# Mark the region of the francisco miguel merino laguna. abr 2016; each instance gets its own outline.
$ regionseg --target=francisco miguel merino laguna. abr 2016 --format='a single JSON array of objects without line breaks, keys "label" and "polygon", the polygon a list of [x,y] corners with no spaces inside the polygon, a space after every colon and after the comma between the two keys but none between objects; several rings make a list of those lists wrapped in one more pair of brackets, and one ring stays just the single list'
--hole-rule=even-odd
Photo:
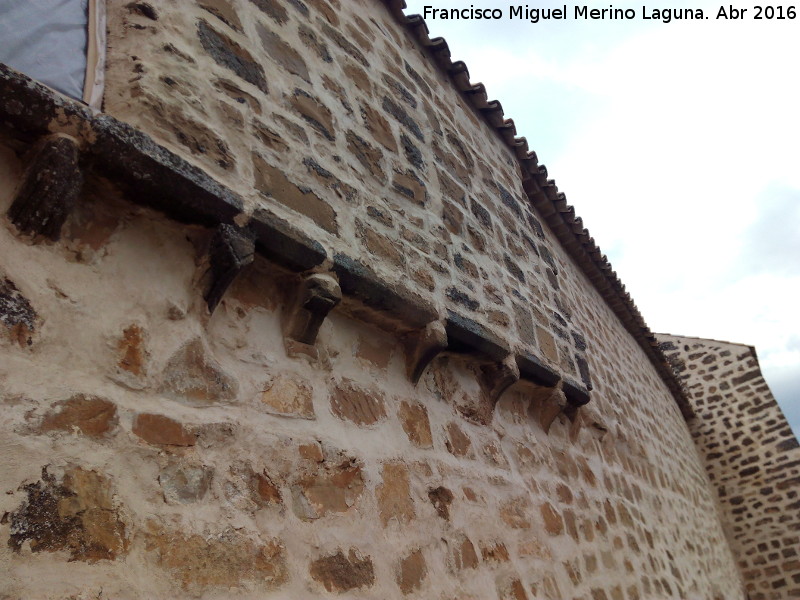
[{"label": "francisco miguel merino laguna. abr 2016", "polygon": [[[471,5],[467,8],[454,8],[448,9],[423,6],[423,18],[434,20],[500,20],[506,17],[511,20],[527,20],[534,24],[544,20],[568,20],[570,12],[565,4],[558,8],[532,8],[528,5],[510,5],[506,14],[501,8],[478,8]],[[632,20],[638,16],[634,8],[615,8],[612,4],[607,8],[591,8],[585,5],[577,6],[572,7],[573,20]],[[658,20],[668,24],[671,20],[693,19],[705,19],[702,9],[680,8],[649,8],[642,5],[641,16],[642,20]]]}]

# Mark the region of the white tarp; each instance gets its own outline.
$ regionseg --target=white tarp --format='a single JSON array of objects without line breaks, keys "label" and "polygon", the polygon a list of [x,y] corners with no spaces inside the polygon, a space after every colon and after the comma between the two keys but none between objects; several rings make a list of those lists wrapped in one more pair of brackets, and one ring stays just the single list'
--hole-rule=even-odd
[{"label": "white tarp", "polygon": [[[102,2],[95,0],[0,0],[0,61],[67,95],[99,107],[102,93],[102,72],[105,52],[104,43],[105,28]],[[87,54],[89,58],[88,74],[87,78]]]}]

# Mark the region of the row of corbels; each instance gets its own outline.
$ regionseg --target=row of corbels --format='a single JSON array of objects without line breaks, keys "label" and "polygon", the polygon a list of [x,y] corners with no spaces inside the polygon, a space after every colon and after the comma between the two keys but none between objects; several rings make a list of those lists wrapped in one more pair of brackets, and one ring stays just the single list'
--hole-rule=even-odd
[{"label": "row of corbels", "polygon": [[[415,386],[433,360],[445,352],[471,356],[478,360],[478,383],[493,409],[504,392],[520,380],[529,383],[543,407],[540,417],[545,429],[562,413],[573,419],[578,408],[590,401],[589,391],[565,378],[531,354],[510,352],[504,345],[493,341],[474,329],[468,321],[449,310],[447,318],[432,321],[422,328],[405,334],[402,339],[405,352],[407,376]],[[283,331],[287,352],[316,356],[316,342],[320,328],[329,314],[341,301],[343,295],[336,274],[332,272],[314,272],[302,276],[285,313]],[[238,274],[254,260],[255,243],[247,230],[230,225],[219,225],[209,245],[209,275],[204,296],[209,310],[212,314],[225,292]]]},{"label": "row of corbels", "polygon": [[[444,352],[474,356],[479,362],[478,379],[485,396],[493,407],[505,391],[520,380],[528,382],[548,398],[547,427],[558,414],[572,415],[576,409],[589,401],[589,391],[561,376],[533,355],[511,352],[506,344],[493,339],[475,323],[449,310],[446,318],[433,320],[403,336],[408,378],[416,385],[431,362]],[[8,213],[9,220],[24,234],[57,240],[65,221],[73,209],[81,190],[84,178],[80,164],[79,142],[66,134],[55,134],[42,139],[34,150]],[[337,275],[331,272],[315,272],[303,275],[284,318],[284,336],[288,352],[317,356],[315,344],[320,327],[328,315],[342,300],[342,292]],[[251,229],[228,224],[219,224],[212,235],[208,251],[208,273],[205,279],[204,298],[210,314],[214,312],[226,291],[240,272],[254,261],[256,250],[256,237]]]}]

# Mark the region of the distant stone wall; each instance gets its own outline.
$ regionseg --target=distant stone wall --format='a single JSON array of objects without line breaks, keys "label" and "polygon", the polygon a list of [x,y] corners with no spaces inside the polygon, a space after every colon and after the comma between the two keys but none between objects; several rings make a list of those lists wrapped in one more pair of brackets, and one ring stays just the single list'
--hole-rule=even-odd
[{"label": "distant stone wall", "polygon": [[705,461],[708,474],[717,491],[725,525],[744,577],[751,600],[781,600],[800,597],[800,445],[763,378],[754,349],[745,345],[687,337],[659,335],[662,347],[687,385],[697,416],[689,425],[698,448]]},{"label": "distant stone wall", "polygon": [[[0,85],[0,111],[10,128],[0,143],[0,353],[0,431],[6,459],[0,468],[0,547],[1,597],[242,598],[322,597],[631,600],[654,598],[744,599],[743,586],[716,510],[714,494],[674,396],[649,355],[523,193],[518,158],[380,2],[174,0],[155,3],[110,1],[109,113],[153,137],[179,157],[115,122],[59,105],[37,121],[47,102],[23,102]],[[42,148],[73,148],[61,171],[47,168],[32,132],[68,133]],[[70,211],[39,190],[50,181],[79,192]],[[52,226],[55,213],[66,218],[63,227]]]}]

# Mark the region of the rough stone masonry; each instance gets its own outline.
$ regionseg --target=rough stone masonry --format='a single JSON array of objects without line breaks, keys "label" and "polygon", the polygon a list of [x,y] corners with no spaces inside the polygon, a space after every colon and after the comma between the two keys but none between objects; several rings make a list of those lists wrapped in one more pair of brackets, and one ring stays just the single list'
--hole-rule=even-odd
[{"label": "rough stone masonry", "polygon": [[[149,2],[109,0],[109,55],[104,113],[97,116],[5,67],[0,68],[0,437],[0,598],[375,598],[643,600],[668,598],[735,599],[800,597],[791,551],[798,523],[782,516],[797,494],[793,466],[785,467],[779,503],[756,505],[743,491],[729,494],[770,517],[770,533],[737,533],[708,453],[695,447],[707,404],[686,395],[616,275],[525,142],[442,42],[428,39],[423,21],[404,17],[397,1],[364,0],[213,0]],[[742,449],[737,468],[772,468]],[[752,570],[767,573],[768,589],[753,579]]]}]

